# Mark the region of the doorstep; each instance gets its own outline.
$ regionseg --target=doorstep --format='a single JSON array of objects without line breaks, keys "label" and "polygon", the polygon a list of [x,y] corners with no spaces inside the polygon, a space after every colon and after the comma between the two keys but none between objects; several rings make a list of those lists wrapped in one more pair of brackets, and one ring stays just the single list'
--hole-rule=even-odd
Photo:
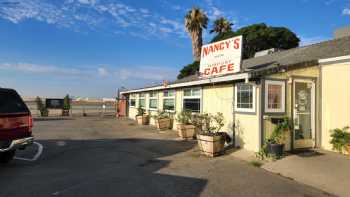
[{"label": "doorstep", "polygon": [[261,167],[268,171],[279,174],[283,176],[291,178],[298,182],[306,184],[335,195],[346,197],[350,197],[350,171],[349,173],[350,165],[350,157],[336,153],[328,151],[322,150],[311,150],[308,152],[302,152],[295,154],[290,155],[283,158],[274,162],[268,162]]}]

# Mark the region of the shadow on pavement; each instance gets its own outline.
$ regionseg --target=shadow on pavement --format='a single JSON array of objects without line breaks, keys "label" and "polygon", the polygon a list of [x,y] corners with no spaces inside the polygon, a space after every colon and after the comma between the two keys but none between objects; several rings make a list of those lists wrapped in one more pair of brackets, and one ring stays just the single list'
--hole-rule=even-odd
[{"label": "shadow on pavement", "polygon": [[[186,142],[169,140],[139,139],[129,138],[131,139],[113,139],[109,140],[105,139],[87,140],[45,140],[39,141],[44,147],[44,151],[40,158],[34,162],[28,162],[15,160],[7,165],[0,168],[0,186],[1,184],[0,196],[9,196],[13,197],[20,196],[33,196],[37,197],[44,196],[81,196],[85,197],[94,196],[193,196],[199,196],[207,184],[207,180],[189,177],[158,173],[157,171],[168,166],[172,161],[160,159],[169,156],[192,149],[196,142]],[[23,152],[20,156],[25,157],[34,153]]]}]

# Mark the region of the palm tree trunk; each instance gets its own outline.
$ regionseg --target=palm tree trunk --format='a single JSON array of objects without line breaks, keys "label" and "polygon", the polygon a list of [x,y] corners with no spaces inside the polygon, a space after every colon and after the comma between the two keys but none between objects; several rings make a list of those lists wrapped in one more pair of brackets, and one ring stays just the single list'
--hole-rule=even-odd
[{"label": "palm tree trunk", "polygon": [[200,31],[195,31],[191,32],[192,42],[192,48],[193,56],[195,61],[200,61],[201,57],[201,53],[202,41],[203,43],[202,38],[202,30],[198,30]]}]

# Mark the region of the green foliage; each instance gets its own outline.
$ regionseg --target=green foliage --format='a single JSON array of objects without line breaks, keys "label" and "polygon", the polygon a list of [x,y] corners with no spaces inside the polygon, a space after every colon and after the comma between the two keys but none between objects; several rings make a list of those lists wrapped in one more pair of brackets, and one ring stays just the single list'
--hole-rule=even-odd
[{"label": "green foliage", "polygon": [[258,161],[254,161],[256,160],[248,162],[253,166],[256,167],[260,168],[258,167],[260,167],[264,164]]},{"label": "green foliage", "polygon": [[169,112],[163,111],[158,111],[156,115],[152,115],[151,118],[158,119],[172,118],[171,117],[171,116]]},{"label": "green foliage", "polygon": [[207,28],[208,20],[209,20],[205,13],[199,8],[195,7],[190,10],[189,10],[185,16],[185,27],[188,32],[199,31],[200,31]]},{"label": "green foliage", "polygon": [[233,31],[229,31],[221,33],[214,37],[211,42],[214,42],[240,35],[243,35],[243,58],[245,59],[249,58],[254,57],[255,53],[259,51],[269,49],[271,48],[286,49],[294,48],[299,46],[300,39],[296,35],[296,34],[291,31],[287,28],[283,27],[272,27],[262,23],[260,24],[255,24],[241,28],[234,32]]},{"label": "green foliage", "polygon": [[256,151],[255,155],[258,159],[263,160],[267,159],[269,156],[268,149],[267,151],[267,146],[265,143],[262,148],[257,152]]},{"label": "green foliage", "polygon": [[143,108],[139,107],[137,109],[137,115],[135,116],[141,116],[145,115],[145,110]]},{"label": "green foliage", "polygon": [[201,114],[200,117],[202,124],[202,132],[205,133],[211,134],[220,132],[221,129],[224,125],[224,118],[223,113],[219,112],[215,115],[209,114],[210,113]]},{"label": "green foliage", "polygon": [[177,114],[176,119],[176,121],[182,124],[188,125],[192,123],[192,112],[190,111],[184,110]]},{"label": "green foliage", "polygon": [[196,74],[197,71],[199,71],[200,62],[198,61],[194,61],[194,62],[183,67],[180,71],[180,72],[177,77],[179,79],[181,79],[188,76]]},{"label": "green foliage", "polygon": [[345,127],[341,129],[339,128],[338,128],[331,130],[331,138],[332,138],[330,142],[332,144],[333,148],[333,150],[335,150],[339,152],[343,152],[344,149],[347,144],[350,144],[350,138],[349,127]]},{"label": "green foliage", "polygon": [[214,21],[213,28],[210,32],[210,33],[214,33],[214,32],[219,34],[222,33],[228,32],[232,32],[232,27],[233,23],[229,22],[230,21],[223,17],[222,17],[220,18],[219,18]]},{"label": "green foliage", "polygon": [[69,95],[68,94],[64,97],[63,104],[63,110],[70,110],[71,107]]},{"label": "green foliage", "polygon": [[273,144],[283,144],[285,141],[285,137],[284,132],[290,129],[290,121],[288,117],[284,117],[283,121],[277,124],[274,129],[268,140],[267,138],[268,143]]},{"label": "green foliage", "polygon": [[40,97],[36,97],[35,101],[37,106],[37,108],[40,112],[41,116],[45,116],[44,117],[48,116],[49,111],[48,110],[44,104],[41,98]]}]

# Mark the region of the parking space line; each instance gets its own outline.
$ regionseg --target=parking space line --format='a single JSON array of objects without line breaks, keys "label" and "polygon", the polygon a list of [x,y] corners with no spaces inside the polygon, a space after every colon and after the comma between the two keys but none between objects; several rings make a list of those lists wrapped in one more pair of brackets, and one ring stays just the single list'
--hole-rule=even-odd
[{"label": "parking space line", "polygon": [[19,157],[14,157],[14,159],[26,161],[30,161],[32,162],[37,160],[41,155],[43,151],[43,145],[39,144],[41,143],[35,142],[33,143],[38,146],[38,150],[34,157],[31,159]]}]

